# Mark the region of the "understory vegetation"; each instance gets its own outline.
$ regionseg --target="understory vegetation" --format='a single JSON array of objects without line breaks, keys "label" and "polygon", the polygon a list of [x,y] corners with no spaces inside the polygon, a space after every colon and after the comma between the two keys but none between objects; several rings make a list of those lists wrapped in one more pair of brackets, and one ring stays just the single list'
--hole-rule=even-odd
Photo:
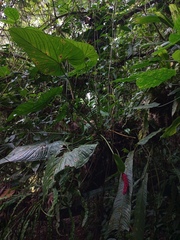
[{"label": "understory vegetation", "polygon": [[96,240],[116,239],[131,240],[180,240],[180,131],[180,10],[179,1],[113,0],[92,1],[78,0],[71,1],[61,0],[31,0],[19,1],[8,0],[0,2],[0,162],[0,240],[49,240],[53,239]]}]

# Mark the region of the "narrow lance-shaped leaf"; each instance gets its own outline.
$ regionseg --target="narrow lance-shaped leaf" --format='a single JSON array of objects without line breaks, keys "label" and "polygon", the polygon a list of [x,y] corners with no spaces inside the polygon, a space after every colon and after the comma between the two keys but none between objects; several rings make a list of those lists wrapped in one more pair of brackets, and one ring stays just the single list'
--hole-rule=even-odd
[{"label": "narrow lance-shaped leaf", "polygon": [[171,136],[175,134],[176,134],[178,126],[180,125],[180,117],[177,117],[173,122],[167,129],[166,127],[164,134],[160,137],[165,138]]},{"label": "narrow lance-shaped leaf", "polygon": [[133,240],[143,240],[144,238],[144,234],[145,220],[146,210],[147,192],[147,188],[148,174],[146,173],[144,178],[142,181],[141,187],[140,188],[137,194],[136,207],[135,206],[134,217],[133,235]]},{"label": "narrow lance-shaped leaf", "polygon": [[108,232],[110,233],[114,231],[118,231],[120,232],[125,230],[129,230],[131,211],[131,201],[133,185],[133,156],[134,152],[130,152],[127,157],[126,161],[125,162],[125,170],[124,174],[126,175],[128,182],[128,189],[125,189],[125,185],[123,184],[127,184],[127,183],[123,181],[127,179],[124,179],[123,175],[120,175],[118,191],[114,202],[113,208],[113,212],[110,219],[109,223]]},{"label": "narrow lance-shaped leaf", "polygon": [[15,116],[19,116],[26,115],[30,113],[39,111],[48,106],[48,105],[55,97],[61,93],[62,93],[62,87],[58,87],[56,88],[52,88],[46,92],[41,94],[38,100],[29,100],[28,102],[20,104],[10,115],[8,118],[8,121],[12,120]]}]

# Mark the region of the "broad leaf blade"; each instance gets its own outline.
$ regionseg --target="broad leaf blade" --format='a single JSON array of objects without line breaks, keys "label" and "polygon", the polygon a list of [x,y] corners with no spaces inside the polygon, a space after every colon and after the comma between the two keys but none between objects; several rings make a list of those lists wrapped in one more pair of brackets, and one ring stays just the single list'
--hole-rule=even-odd
[{"label": "broad leaf blade", "polygon": [[81,51],[69,42],[64,39],[48,35],[36,29],[11,28],[9,31],[14,41],[21,47],[22,47],[36,65],[39,69],[39,70],[45,74],[53,75],[58,76],[64,74],[64,70],[61,63],[67,60],[73,61],[75,59],[76,63],[80,64],[82,63],[83,55],[82,51]]},{"label": "broad leaf blade", "polygon": [[176,75],[176,71],[174,69],[162,68],[161,69],[151,70],[149,70],[145,72],[139,74],[138,73],[136,82],[137,86],[141,89],[144,89],[158,86],[162,83],[174,76]]},{"label": "broad leaf blade", "polygon": [[56,175],[67,167],[72,167],[79,168],[86,164],[94,152],[97,145],[98,144],[85,144],[87,145],[82,145],[69,152],[64,153],[64,155],[63,156],[59,158],[59,163],[57,166],[54,174]]},{"label": "broad leaf blade", "polygon": [[7,21],[8,20],[12,21],[12,23],[16,22],[19,18],[19,13],[17,9],[16,8],[6,7],[4,11],[5,15],[8,17]]},{"label": "broad leaf blade", "polygon": [[55,141],[57,142],[49,143],[43,142],[35,144],[22,146],[17,147],[4,158],[0,159],[0,164],[15,162],[27,162],[42,161],[48,159],[52,156],[57,156],[60,152],[64,150],[64,145],[66,145],[64,142],[60,141]]},{"label": "broad leaf blade", "polygon": [[125,230],[129,230],[130,223],[131,209],[131,201],[133,185],[133,156],[134,152],[130,152],[127,157],[127,158],[125,162],[125,174],[127,175],[129,186],[128,192],[125,194],[123,194],[124,183],[122,179],[122,176],[120,176],[119,183],[118,191],[114,202],[113,208],[113,212],[109,222],[108,232],[110,233],[114,231],[118,231],[120,232]]}]

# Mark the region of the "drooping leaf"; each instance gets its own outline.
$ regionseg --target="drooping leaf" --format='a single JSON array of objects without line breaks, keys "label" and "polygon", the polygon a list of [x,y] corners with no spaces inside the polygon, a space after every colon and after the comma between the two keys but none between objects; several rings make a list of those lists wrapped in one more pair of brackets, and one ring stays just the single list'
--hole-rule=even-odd
[{"label": "drooping leaf", "polygon": [[142,181],[141,187],[140,188],[137,194],[136,204],[134,212],[134,218],[133,235],[133,240],[139,239],[137,240],[143,240],[144,238],[144,232],[145,222],[146,208],[147,194],[147,190],[148,174],[146,173],[144,178]]},{"label": "drooping leaf", "polygon": [[160,129],[156,131],[151,133],[147,136],[139,141],[137,144],[140,145],[145,145],[149,140],[155,136],[160,132],[163,130],[161,129]]},{"label": "drooping leaf", "polygon": [[51,36],[42,32],[37,29],[25,28],[10,28],[10,34],[13,39],[28,55],[36,65],[39,70],[45,74],[57,76],[66,74],[63,64],[67,62],[76,69],[79,70],[86,67],[86,62],[90,68],[95,65],[97,61],[97,53],[93,47],[86,43],[79,43],[75,41],[69,39],[65,39],[58,37]]},{"label": "drooping leaf", "polygon": [[30,113],[39,111],[48,106],[49,103],[58,95],[62,93],[62,87],[58,87],[56,88],[52,88],[46,92],[41,94],[37,101],[33,100],[29,100],[28,102],[20,104],[10,115],[8,118],[8,121],[12,120],[15,116],[19,116],[26,115]]},{"label": "drooping leaf", "polygon": [[148,70],[145,72],[139,74],[138,73],[136,82],[137,86],[141,89],[144,89],[158,86],[162,83],[174,76],[176,75],[176,71],[174,69],[162,68],[160,69],[152,70]]},{"label": "drooping leaf", "polygon": [[71,41],[76,47],[82,51],[85,57],[83,62],[80,64],[75,66],[72,64],[75,68],[75,70],[69,73],[69,75],[73,75],[75,73],[83,73],[84,70],[88,70],[94,66],[95,66],[97,62],[98,56],[95,50],[94,51],[94,47],[89,44],[75,41],[69,40],[65,40],[67,41]]},{"label": "drooping leaf", "polygon": [[125,165],[120,156],[116,154],[113,154],[113,158],[115,162],[119,172],[122,173],[125,171]]},{"label": "drooping leaf", "polygon": [[54,174],[56,175],[67,167],[70,167],[79,168],[86,164],[94,152],[97,145],[98,144],[85,144],[87,145],[82,145],[77,148],[76,148],[71,151],[64,153],[63,156],[58,158],[59,160],[59,162],[57,166]]},{"label": "drooping leaf", "polygon": [[57,142],[49,143],[43,142],[35,144],[30,145],[22,146],[17,147],[4,158],[0,159],[0,164],[15,162],[25,162],[42,161],[48,159],[52,156],[57,156],[60,152],[64,150],[64,145],[66,145],[64,142],[60,141],[55,141]]},{"label": "drooping leaf", "polygon": [[161,137],[163,138],[171,136],[175,134],[176,134],[178,126],[180,125],[180,117],[177,117],[173,122],[168,128],[166,128],[164,133]]},{"label": "drooping leaf", "polygon": [[4,67],[0,67],[0,77],[4,77],[10,74],[10,71],[8,67],[6,66],[2,66]]},{"label": "drooping leaf", "polygon": [[160,18],[159,20],[158,16],[154,15],[148,15],[150,16],[146,16],[138,17],[136,18],[135,21],[137,24],[142,24],[155,23],[160,22]]},{"label": "drooping leaf", "polygon": [[128,190],[124,195],[124,182],[121,174],[119,181],[119,185],[117,194],[114,203],[113,208],[113,212],[112,214],[109,222],[108,233],[110,233],[114,231],[120,232],[125,230],[129,230],[130,223],[131,209],[131,201],[133,185],[133,156],[134,152],[130,152],[127,157],[126,161],[125,162],[125,173],[127,177],[128,181]]},{"label": "drooping leaf", "polygon": [[173,59],[176,61],[180,62],[180,50],[176,50],[172,55]]}]

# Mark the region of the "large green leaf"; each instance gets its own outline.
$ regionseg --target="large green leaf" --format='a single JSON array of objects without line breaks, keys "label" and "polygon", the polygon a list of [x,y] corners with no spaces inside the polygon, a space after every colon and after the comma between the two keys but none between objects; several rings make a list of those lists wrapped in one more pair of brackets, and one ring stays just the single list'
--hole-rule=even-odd
[{"label": "large green leaf", "polygon": [[76,148],[71,151],[64,153],[65,154],[61,157],[59,157],[59,162],[57,166],[54,174],[56,175],[67,167],[72,167],[79,168],[86,164],[94,152],[97,145],[98,144],[85,144],[87,145],[82,145],[77,148]]},{"label": "large green leaf", "polygon": [[58,87],[56,88],[52,88],[46,92],[41,94],[38,100],[29,100],[28,102],[20,104],[10,115],[8,118],[8,121],[12,120],[15,116],[17,116],[26,115],[30,113],[39,111],[46,107],[56,96],[62,93],[62,87]]},{"label": "large green leaf", "polygon": [[158,86],[162,83],[171,78],[171,77],[176,75],[176,71],[174,69],[162,68],[160,69],[152,70],[148,70],[145,72],[139,74],[138,73],[136,82],[137,86],[141,89],[144,89]]},{"label": "large green leaf", "polygon": [[134,219],[133,236],[133,240],[143,240],[144,238],[144,234],[145,220],[146,210],[147,192],[147,188],[148,174],[146,173],[144,178],[142,181],[141,187],[140,188],[137,194],[136,205],[134,213]]},{"label": "large green leaf", "polygon": [[72,40],[65,39],[48,35],[36,29],[26,28],[10,28],[10,34],[15,42],[21,47],[22,47],[36,65],[40,71],[46,74],[57,76],[65,74],[65,70],[63,64],[67,61],[71,65],[77,70],[85,68],[86,64],[91,67],[95,65],[97,61],[97,54],[93,47],[86,43],[79,43]]},{"label": "large green leaf", "polygon": [[120,232],[125,230],[129,230],[131,213],[131,201],[133,185],[133,158],[134,152],[130,152],[127,157],[126,161],[125,162],[125,174],[127,175],[129,188],[128,186],[128,191],[125,195],[124,193],[123,195],[124,183],[122,179],[122,176],[120,176],[119,183],[118,191],[114,202],[113,208],[113,212],[110,219],[109,223],[108,232],[110,233],[114,231],[118,231]]}]

